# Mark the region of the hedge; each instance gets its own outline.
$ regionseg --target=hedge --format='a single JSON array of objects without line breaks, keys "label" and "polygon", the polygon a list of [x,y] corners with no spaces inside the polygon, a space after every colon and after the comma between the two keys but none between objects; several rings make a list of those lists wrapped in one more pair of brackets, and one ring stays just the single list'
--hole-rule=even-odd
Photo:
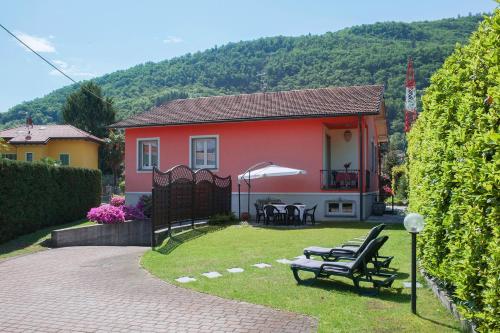
[{"label": "hedge", "polygon": [[463,314],[475,324],[479,332],[500,332],[500,216],[499,212],[500,156],[499,110],[500,98],[500,10],[496,9],[492,16],[485,18],[466,46],[457,46],[454,52],[433,76],[429,87],[423,97],[423,110],[409,136],[408,160],[410,189],[409,198],[411,211],[422,213],[425,217],[427,224],[419,240],[419,258],[426,271],[441,281],[451,292]]},{"label": "hedge", "polygon": [[99,205],[101,193],[101,171],[79,168],[51,166],[45,164],[14,161],[0,159],[0,243],[10,240],[20,235],[32,232],[47,226],[62,224],[84,218],[90,208]]}]

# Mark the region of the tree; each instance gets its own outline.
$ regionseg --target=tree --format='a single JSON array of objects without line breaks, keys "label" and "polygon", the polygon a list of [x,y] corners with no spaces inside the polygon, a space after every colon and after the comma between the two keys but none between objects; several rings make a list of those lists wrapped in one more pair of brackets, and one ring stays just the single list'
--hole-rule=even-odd
[{"label": "tree", "polygon": [[97,137],[105,137],[107,132],[106,126],[115,121],[115,111],[112,98],[107,97],[103,97],[101,89],[98,85],[91,81],[82,84],[79,90],[69,95],[63,107],[62,115],[65,123],[73,125],[78,128],[88,132]]},{"label": "tree", "polygon": [[125,150],[125,146],[124,135],[119,131],[109,131],[109,137],[106,139],[103,153],[104,157],[104,163],[107,168],[111,169],[113,176],[113,185],[116,186],[119,174],[121,170],[124,157]]}]

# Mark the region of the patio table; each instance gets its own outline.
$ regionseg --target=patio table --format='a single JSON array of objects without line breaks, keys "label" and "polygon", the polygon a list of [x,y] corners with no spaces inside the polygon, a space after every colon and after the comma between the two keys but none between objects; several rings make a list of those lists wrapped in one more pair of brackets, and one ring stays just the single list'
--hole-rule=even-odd
[{"label": "patio table", "polygon": [[[276,207],[280,213],[286,213],[285,208],[288,205],[286,204],[268,204]],[[302,220],[304,212],[306,208],[306,205],[292,205],[295,206],[299,209],[300,213],[300,219]],[[264,214],[266,214],[265,211],[264,209]],[[263,205],[266,206],[268,205]]]}]

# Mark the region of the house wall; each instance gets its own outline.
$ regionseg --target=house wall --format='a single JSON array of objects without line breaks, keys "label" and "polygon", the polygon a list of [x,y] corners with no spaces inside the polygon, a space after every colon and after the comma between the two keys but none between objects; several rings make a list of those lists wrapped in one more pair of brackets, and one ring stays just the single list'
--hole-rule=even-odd
[{"label": "house wall", "polygon": [[16,145],[16,148],[17,160],[22,161],[26,161],[26,153],[28,152],[32,152],[33,154],[33,161],[38,161],[42,158],[47,156],[47,146],[45,145],[33,145],[29,144],[31,145]]},{"label": "house wall", "polygon": [[[149,171],[137,171],[137,139],[159,138],[159,167],[163,172],[178,164],[189,165],[190,151],[190,136],[215,135],[219,136],[219,166],[215,173],[223,177],[231,175],[233,182],[233,209],[237,213],[237,175],[242,173],[249,167],[259,162],[270,161],[279,165],[306,170],[307,175],[288,177],[276,177],[252,181],[252,202],[261,197],[276,197],[288,202],[303,202],[309,205],[318,204],[317,219],[335,219],[325,216],[325,201],[339,198],[356,202],[356,209],[359,210],[359,190],[329,191],[321,189],[320,171],[324,166],[324,137],[328,127],[352,122],[357,123],[357,117],[327,118],[265,121],[155,127],[129,128],[125,130],[125,166],[127,203],[134,203],[143,194],[151,192],[153,174]],[[351,168],[357,168],[359,164],[359,139],[356,129],[351,129],[353,136],[347,147],[339,147],[346,144],[343,138],[343,130],[332,130],[332,146],[333,150],[332,167],[342,169],[347,157],[352,163]],[[241,199],[246,211],[246,198],[244,192]],[[351,218],[359,220],[359,211]],[[246,192],[247,186],[242,183],[242,191]]]},{"label": "house wall", "polygon": [[99,144],[90,141],[82,140],[72,140],[52,139],[47,144],[43,145],[28,144],[22,145],[12,145],[8,144],[8,149],[1,153],[16,153],[18,161],[26,161],[26,152],[33,152],[33,161],[38,161],[46,156],[59,161],[59,154],[70,154],[70,162],[68,166],[97,169],[98,167],[98,150]]},{"label": "house wall", "polygon": [[98,167],[98,152],[99,144],[91,141],[81,140],[50,140],[47,145],[48,149],[48,156],[53,159],[59,160],[61,154],[69,154],[70,156],[69,166],[97,169]]}]

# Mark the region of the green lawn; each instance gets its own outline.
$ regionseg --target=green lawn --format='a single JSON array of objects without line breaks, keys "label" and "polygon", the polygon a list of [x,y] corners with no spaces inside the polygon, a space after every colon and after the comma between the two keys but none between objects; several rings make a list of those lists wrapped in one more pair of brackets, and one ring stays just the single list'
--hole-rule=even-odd
[{"label": "green lawn", "polygon": [[[329,280],[319,281],[310,286],[297,285],[288,265],[277,263],[275,259],[286,258],[291,259],[302,253],[303,248],[312,245],[335,245],[366,233],[373,225],[357,223],[324,224],[314,228],[298,229],[257,228],[249,226],[232,226],[219,230],[214,227],[185,232],[168,240],[156,251],[147,251],[142,260],[142,265],[156,276],[174,284],[227,298],[241,300],[314,316],[319,319],[319,332],[446,332],[459,331],[459,325],[426,287],[418,289],[418,316],[410,314],[410,290],[402,288],[402,282],[409,280],[410,264],[410,236],[399,226],[390,226],[382,233],[390,236],[381,254],[396,255],[391,266],[398,269],[399,277],[395,282],[392,289],[385,289],[376,297],[361,296],[356,292],[350,280],[336,277]],[[182,276],[194,276],[198,281],[185,284],[176,283],[175,279]],[[216,279],[208,279],[200,274],[209,271],[217,271],[224,275]],[[240,267],[245,269],[244,273],[230,274],[225,270],[232,267]],[[259,269],[251,266],[262,262],[271,264],[273,268]]]},{"label": "green lawn", "polygon": [[32,253],[43,250],[47,248],[44,243],[50,236],[52,230],[74,227],[79,227],[95,223],[85,220],[78,221],[66,224],[48,227],[37,231],[33,233],[24,235],[0,245],[0,261],[3,259],[15,256]]}]

